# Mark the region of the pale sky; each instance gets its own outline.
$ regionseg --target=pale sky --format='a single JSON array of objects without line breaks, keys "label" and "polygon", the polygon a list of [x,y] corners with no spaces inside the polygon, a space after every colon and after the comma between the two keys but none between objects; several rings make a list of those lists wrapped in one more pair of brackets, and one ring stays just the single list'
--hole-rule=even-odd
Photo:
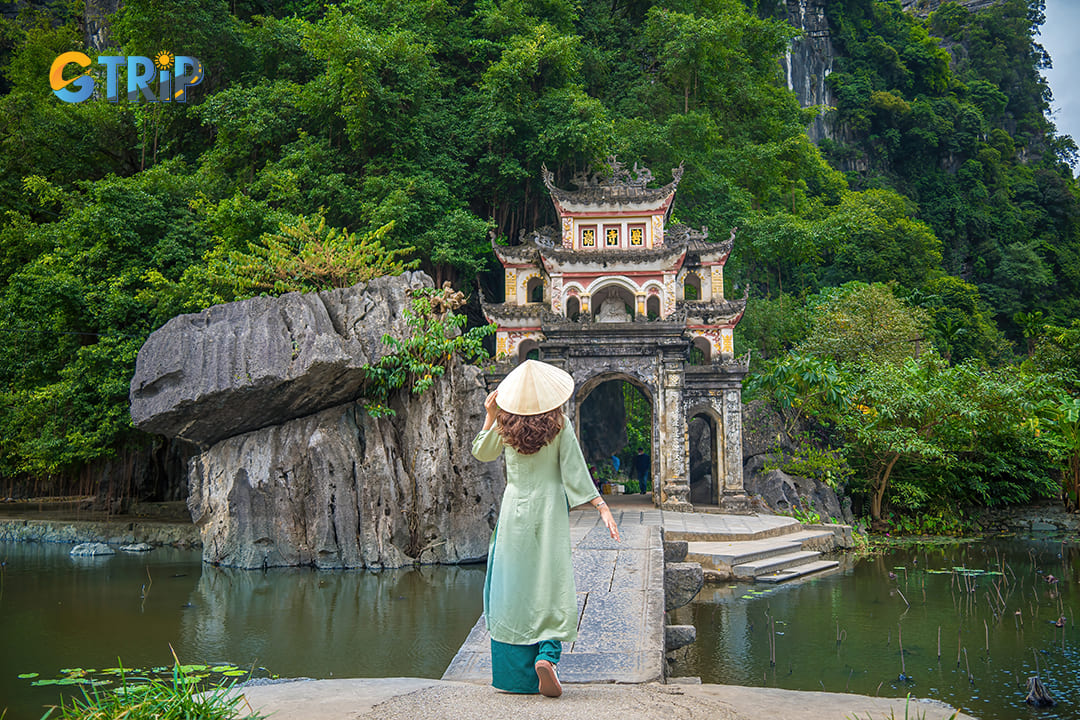
[{"label": "pale sky", "polygon": [[[1053,93],[1051,120],[1057,125],[1058,135],[1070,135],[1080,146],[1080,43],[1077,36],[1080,31],[1080,0],[1046,0],[1046,21],[1036,39],[1051,54],[1053,69],[1043,71]],[[1073,170],[1080,173],[1080,165]]]}]

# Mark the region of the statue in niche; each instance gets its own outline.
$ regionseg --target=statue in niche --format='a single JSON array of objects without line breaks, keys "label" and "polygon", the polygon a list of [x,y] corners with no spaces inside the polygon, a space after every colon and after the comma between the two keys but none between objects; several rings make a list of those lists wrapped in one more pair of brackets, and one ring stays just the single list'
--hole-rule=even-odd
[{"label": "statue in niche", "polygon": [[617,296],[609,296],[601,304],[599,313],[596,318],[596,322],[602,323],[629,322],[631,319],[626,310],[625,302]]}]

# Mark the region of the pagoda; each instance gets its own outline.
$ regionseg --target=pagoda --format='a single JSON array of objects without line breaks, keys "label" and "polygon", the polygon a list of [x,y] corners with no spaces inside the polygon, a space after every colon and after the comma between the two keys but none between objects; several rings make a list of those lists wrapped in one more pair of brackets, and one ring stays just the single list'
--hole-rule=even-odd
[{"label": "pagoda", "polygon": [[694,416],[709,421],[713,448],[710,502],[738,512],[744,505],[741,452],[741,380],[748,367],[733,354],[733,330],[743,314],[746,299],[729,300],[724,297],[723,267],[735,243],[735,228],[724,242],[709,242],[707,229],[695,231],[684,225],[668,223],[683,168],[674,168],[671,183],[651,189],[652,172],[635,164],[631,170],[611,157],[606,174],[582,173],[571,181],[578,189],[571,191],[556,187],[553,174],[544,166],[543,179],[558,218],[558,225],[521,234],[517,245],[491,244],[504,269],[504,303],[481,302],[485,317],[497,326],[494,382],[531,353],[570,372],[575,377],[574,419],[580,430],[580,402],[602,381],[617,379],[635,383],[652,402],[654,422],[652,457],[655,502],[666,509],[691,510],[686,423]]}]

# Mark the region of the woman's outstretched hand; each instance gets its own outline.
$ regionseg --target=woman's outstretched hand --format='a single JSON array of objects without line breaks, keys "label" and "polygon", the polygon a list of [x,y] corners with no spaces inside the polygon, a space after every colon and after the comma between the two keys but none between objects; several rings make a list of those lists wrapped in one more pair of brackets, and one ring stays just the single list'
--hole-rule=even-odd
[{"label": "woman's outstretched hand", "polygon": [[615,520],[614,519],[609,506],[606,503],[600,506],[599,510],[602,521],[609,531],[612,538],[621,542],[618,528]]}]

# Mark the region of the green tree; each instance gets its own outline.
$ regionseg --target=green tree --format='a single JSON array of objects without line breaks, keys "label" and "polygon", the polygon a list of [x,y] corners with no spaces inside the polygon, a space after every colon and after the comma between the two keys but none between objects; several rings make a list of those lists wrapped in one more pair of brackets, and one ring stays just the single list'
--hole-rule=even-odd
[{"label": "green tree", "polygon": [[926,332],[930,317],[923,309],[909,306],[897,297],[892,286],[881,283],[869,284],[852,281],[838,288],[829,289],[809,300],[811,330],[805,339],[795,347],[798,351],[832,359],[840,363],[868,360],[897,364],[930,348]]},{"label": "green tree", "polygon": [[910,201],[896,193],[883,190],[868,190],[863,192],[842,194],[839,206],[823,221],[823,264],[828,268],[823,279],[828,284],[837,284],[851,280],[870,282],[885,282],[894,280],[908,287],[920,287],[941,264],[941,244],[929,226],[916,219]]}]

